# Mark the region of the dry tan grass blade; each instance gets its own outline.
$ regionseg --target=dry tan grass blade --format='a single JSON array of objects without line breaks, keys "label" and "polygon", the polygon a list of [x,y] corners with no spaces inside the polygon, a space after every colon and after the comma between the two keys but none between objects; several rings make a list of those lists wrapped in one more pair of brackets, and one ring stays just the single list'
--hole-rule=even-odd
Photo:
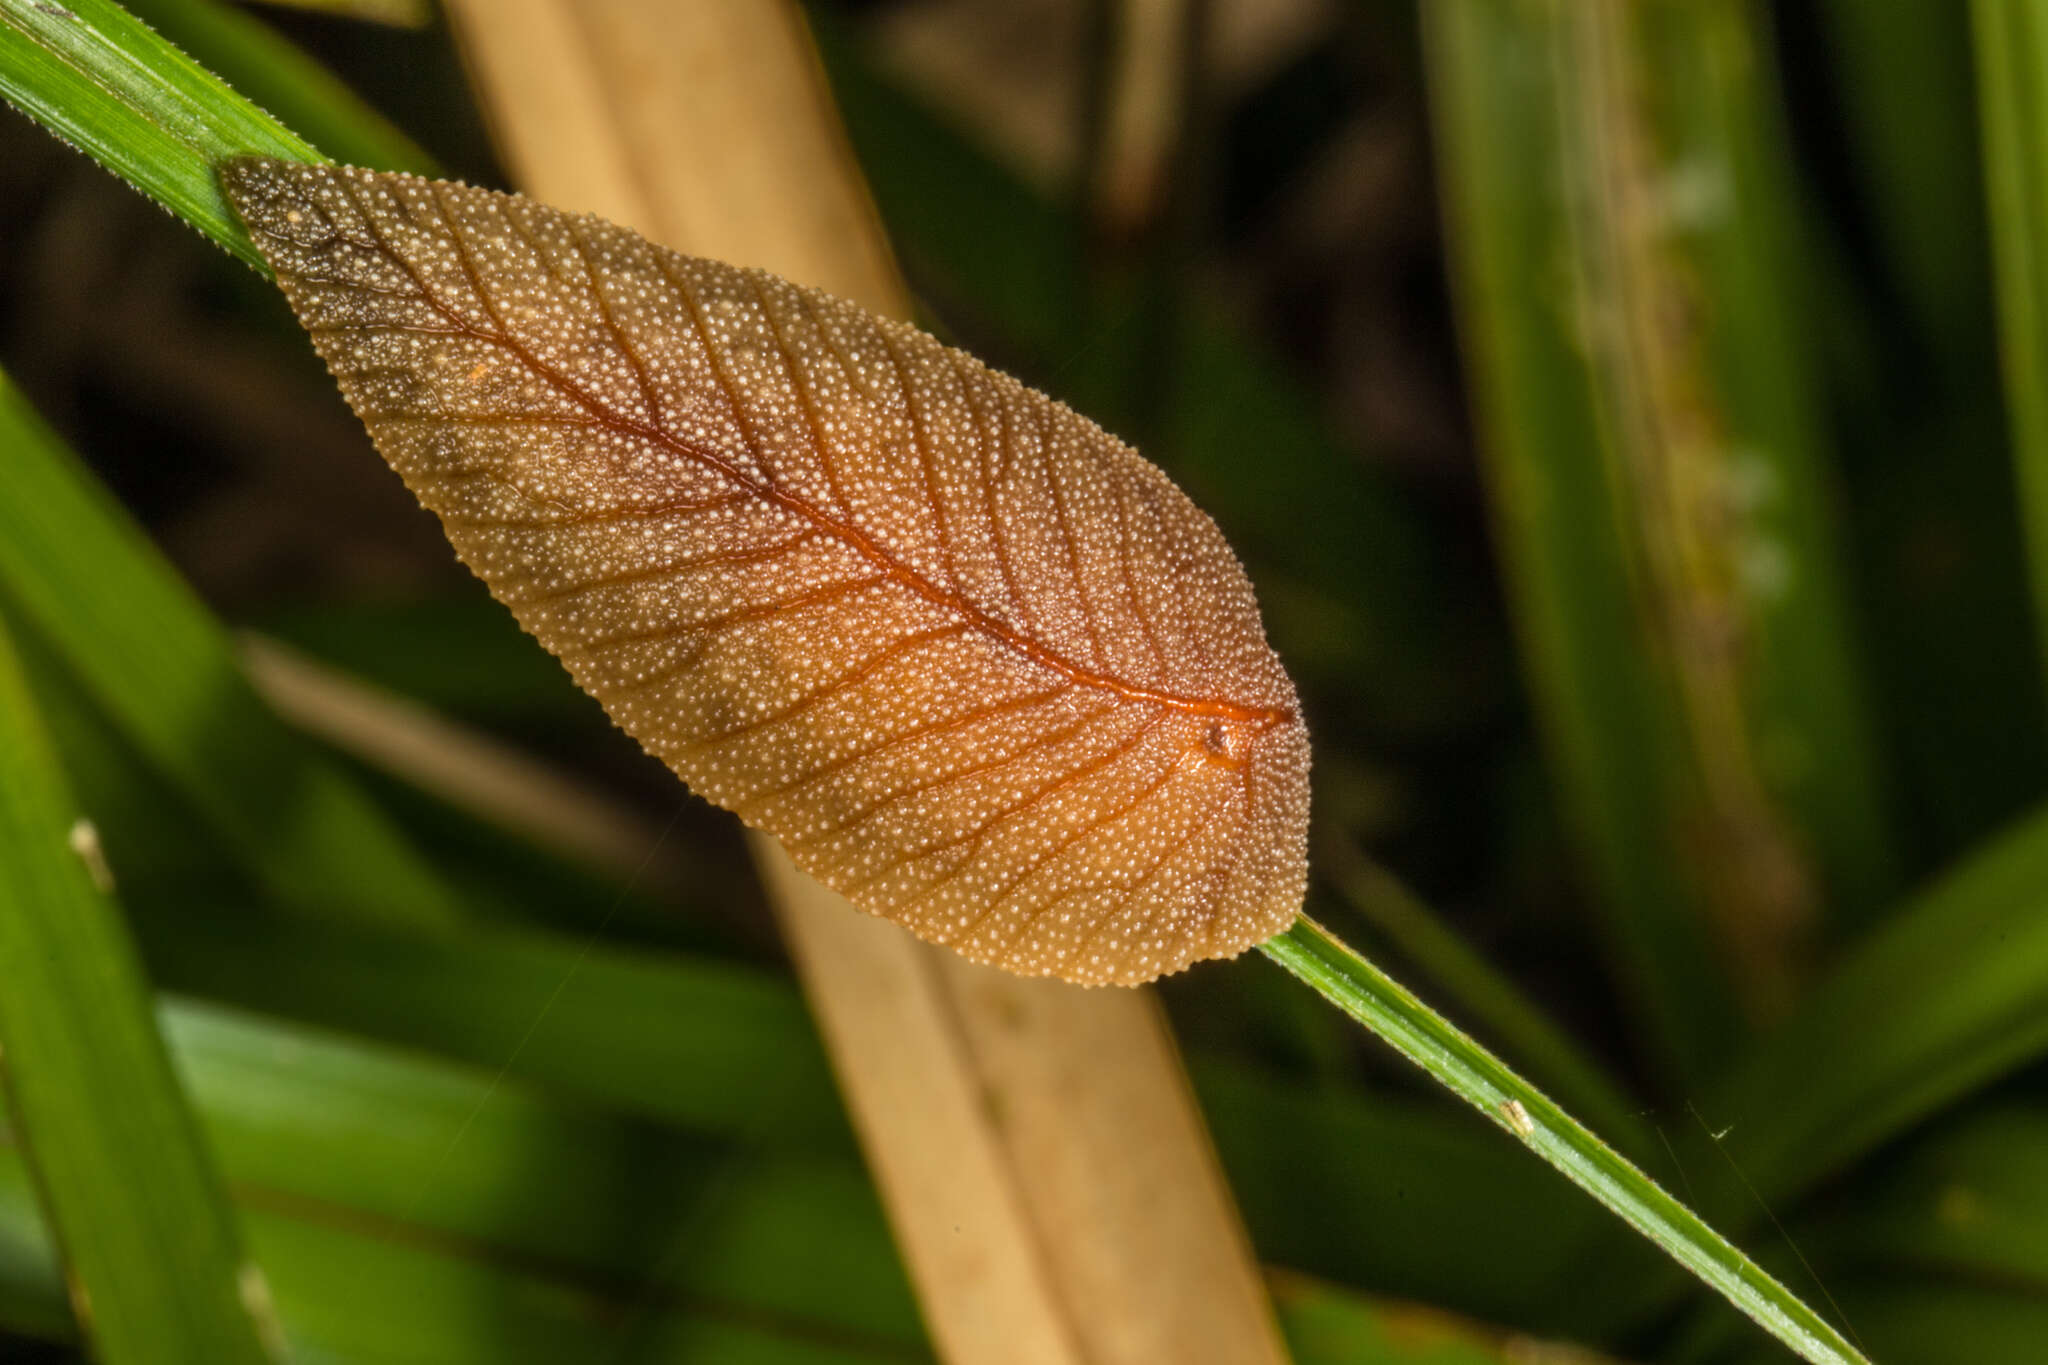
[{"label": "dry tan grass blade", "polygon": [[464,560],[624,727],[704,795],[781,840],[801,866],[861,906],[978,962],[1090,984],[1132,984],[1261,942],[1295,917],[1304,883],[1308,754],[1291,684],[1265,642],[1249,583],[1212,523],[1153,466],[1084,418],[914,329],[764,273],[671,253],[614,224],[508,195],[401,175],[251,158],[224,167],[223,184],[378,448],[440,520]]},{"label": "dry tan grass blade", "polygon": [[[1277,1365],[1286,1359],[1252,1258],[1150,992],[1091,992],[994,974],[865,917],[794,867],[778,845],[763,836],[754,846],[942,1358],[955,1365],[1153,1365]],[[670,245],[811,281],[886,315],[905,316],[908,305],[794,4],[733,0],[679,6],[664,0],[452,0],[450,9],[508,164],[524,187],[565,206],[600,212]],[[1013,1066],[981,1045],[996,1035],[1037,1054],[1039,1069]],[[1049,1083],[1046,1072],[1088,1075],[1086,1085]],[[1025,999],[994,998],[978,985],[992,980]]]}]

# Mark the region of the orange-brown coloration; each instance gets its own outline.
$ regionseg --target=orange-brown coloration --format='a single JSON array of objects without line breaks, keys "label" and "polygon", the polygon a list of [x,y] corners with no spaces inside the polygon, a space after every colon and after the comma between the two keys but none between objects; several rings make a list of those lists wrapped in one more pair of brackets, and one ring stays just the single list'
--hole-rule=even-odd
[{"label": "orange-brown coloration", "polygon": [[766,274],[670,253],[607,221],[441,181],[245,158],[225,165],[222,183],[380,451],[443,523],[462,558],[626,729],[707,797],[778,837],[802,866],[860,906],[983,963],[1086,983],[1135,983],[1258,943],[1292,921],[1304,894],[1309,750],[1291,684],[1265,641],[1249,583],[1214,525],[1150,463],[1072,411],[914,330]]}]

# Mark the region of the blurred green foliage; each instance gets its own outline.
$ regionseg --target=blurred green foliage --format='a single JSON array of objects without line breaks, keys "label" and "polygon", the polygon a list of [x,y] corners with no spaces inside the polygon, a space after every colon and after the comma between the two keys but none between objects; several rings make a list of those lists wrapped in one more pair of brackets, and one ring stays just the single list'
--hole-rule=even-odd
[{"label": "blurred green foliage", "polygon": [[[931,323],[1138,440],[1209,508],[1247,561],[1318,743],[1316,916],[1408,963],[1423,992],[1536,1078],[1632,1124],[1613,1137],[1890,1365],[2029,1360],[2048,1336],[2048,1070],[2048,745],[2043,675],[2041,280],[2048,280],[2048,30],[2028,1],[1466,0],[1331,5],[1262,63],[1221,61],[1196,84],[1157,216],[1111,233],[1083,191],[1089,124],[1073,118],[1070,165],[1022,171],[905,55],[909,5],[817,3],[812,15],[851,138]],[[729,828],[685,812],[662,855],[690,869],[691,902],[534,846],[289,731],[238,678],[224,621],[253,626],[606,784],[663,826],[685,800],[467,583],[407,510],[256,282],[9,113],[0,124],[0,359],[22,384],[0,390],[0,609],[68,784],[99,826],[177,1067],[301,1360],[918,1361],[930,1354],[799,997],[757,922]],[[1301,1362],[1511,1360],[1513,1333],[1562,1337],[1622,1358],[1710,1364],[1787,1359],[1500,1134],[1421,1091],[1275,972],[1248,964],[1167,983],[1190,1069]],[[411,32],[157,0],[133,9],[336,155],[498,179],[444,28]],[[14,1109],[0,1175],[0,1349],[74,1359],[72,1310],[18,1152],[34,1113]],[[1077,111],[1114,66],[1080,22],[1050,32]],[[1375,889],[1366,854],[1422,891]]]}]

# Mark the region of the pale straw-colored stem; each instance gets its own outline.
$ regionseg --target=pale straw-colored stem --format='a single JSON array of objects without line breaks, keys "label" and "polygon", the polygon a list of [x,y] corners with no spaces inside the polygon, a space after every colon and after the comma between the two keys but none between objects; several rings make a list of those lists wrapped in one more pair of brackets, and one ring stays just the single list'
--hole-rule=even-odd
[{"label": "pale straw-colored stem", "polygon": [[[1268,1365],[1285,1359],[1257,1273],[1155,1001],[1148,992],[1083,990],[974,968],[858,911],[796,870],[772,841],[755,840],[756,852],[941,1355],[959,1365],[1125,1364]],[[680,250],[766,269],[899,317],[909,306],[794,5],[756,0],[456,0],[450,6],[505,154],[523,188],[563,208],[593,210]]]}]

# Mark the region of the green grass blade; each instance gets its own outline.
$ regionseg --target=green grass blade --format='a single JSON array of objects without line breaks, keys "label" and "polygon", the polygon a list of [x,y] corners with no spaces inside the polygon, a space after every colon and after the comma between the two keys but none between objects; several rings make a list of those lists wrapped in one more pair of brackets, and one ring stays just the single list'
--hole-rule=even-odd
[{"label": "green grass blade", "polygon": [[[240,675],[224,632],[0,375],[0,445],[15,494],[0,509],[0,590],[45,633],[97,699],[256,871],[259,881],[290,904],[371,908],[370,913],[446,923],[455,917],[453,896],[360,790],[258,702]],[[268,271],[219,192],[213,167],[222,156],[250,150],[315,161],[320,154],[111,0],[64,6],[0,0],[0,94],[246,262]],[[162,0],[165,11],[217,53],[292,87],[291,108],[340,135],[349,150],[424,164],[423,157],[379,130],[330,83],[295,79],[304,61],[263,32],[198,0]]]},{"label": "green grass blade", "polygon": [[446,936],[288,917],[181,912],[166,915],[138,904],[137,931],[152,970],[168,987],[452,1057],[622,1110],[706,1130],[792,1144],[848,1145],[849,1136],[824,1055],[799,995],[787,981],[760,971],[669,955],[621,952],[553,935],[485,928]]},{"label": "green grass blade", "polygon": [[1267,954],[1496,1123],[1803,1358],[1818,1365],[1850,1365],[1865,1359],[1829,1324],[1688,1209],[1539,1092],[1395,982],[1305,918],[1263,946]]},{"label": "green grass blade", "polygon": [[[914,1301],[879,1203],[852,1147],[806,1152],[710,1138],[472,1067],[185,1001],[164,1007],[164,1028],[222,1164],[245,1201],[321,1221],[391,1229],[397,1236],[469,1248],[479,1259],[546,1264],[562,1277],[615,1283],[622,1297],[638,1295],[891,1346],[917,1348],[924,1340]],[[679,1089],[699,1079],[684,1066],[673,1073]]]},{"label": "green grass blade", "polygon": [[[80,794],[98,823],[153,979],[175,989],[464,1061],[619,1109],[700,1131],[851,1150],[852,1142],[821,1046],[796,988],[786,975],[692,951],[648,950],[518,925],[564,918],[561,908],[515,898],[583,897],[587,926],[614,935],[631,916],[615,883],[538,876],[471,901],[480,911],[454,930],[366,915],[277,914],[181,797],[80,689],[35,631],[21,633],[28,676]],[[415,812],[407,831],[433,837],[432,817]],[[459,861],[460,852],[430,841],[437,865]]]},{"label": "green grass blade", "polygon": [[20,613],[50,642],[94,699],[271,892],[288,904],[436,923],[453,922],[455,904],[430,868],[342,771],[268,711],[242,678],[227,635],[128,517],[31,410],[22,394],[0,373],[0,469],[4,469],[9,496],[0,499],[0,604]]},{"label": "green grass blade", "polygon": [[1931,1273],[1944,1278],[1989,1281],[2038,1298],[2048,1298],[2048,1106],[2007,1100],[1972,1109],[1942,1121],[1908,1141],[1855,1189],[1855,1197],[1827,1209],[1802,1228],[1801,1247],[1832,1265],[1880,1273]]},{"label": "green grass blade", "polygon": [[1647,1150],[1648,1137],[1640,1121],[1641,1108],[1507,975],[1478,953],[1398,879],[1349,847],[1327,841],[1320,849],[1321,876],[1332,885],[1339,897],[1426,974],[1456,1006],[1452,1013],[1463,1013],[1578,1112],[1639,1160]]},{"label": "green grass blade", "polygon": [[2048,650],[2048,244],[2048,15],[2028,0],[1973,0],[1990,224],[1998,281],[1997,295],[2006,401],[2013,427],[2013,451],[2030,556],[2038,645]]},{"label": "green grass blade", "polygon": [[1364,1299],[1294,1273],[1279,1271],[1269,1273],[1269,1286],[1295,1365],[1512,1365],[1533,1360],[1556,1365],[1602,1365],[1608,1358],[1558,1344],[1534,1342],[1522,1333],[1506,1333],[1455,1318],[1436,1309],[1395,1302]]},{"label": "green grass blade", "polygon": [[351,91],[330,72],[254,16],[216,0],[128,0],[127,9],[177,43],[189,56],[328,155],[347,163],[422,174],[436,174],[433,159],[387,119]]},{"label": "green grass blade", "polygon": [[[568,1361],[629,1361],[644,1365],[930,1365],[930,1354],[920,1347],[876,1343],[642,1292],[611,1282],[577,1279],[544,1262],[501,1262],[465,1248],[380,1236],[377,1229],[313,1219],[256,1202],[244,1214],[252,1244],[266,1266],[292,1360],[309,1365],[547,1365]],[[0,1241],[29,1238],[16,1171],[0,1151]],[[47,1336],[50,1304],[33,1302],[12,1285],[0,1285],[0,1311],[17,1315],[0,1325]]]},{"label": "green grass blade", "polygon": [[[1840,125],[1884,270],[1910,315],[1915,348],[1941,368],[1977,364],[1988,340],[1984,310],[1988,286],[1978,162],[1969,154],[1978,133],[1973,125],[1969,15],[1952,0],[1895,0],[1876,6],[1862,0],[1822,0],[1810,8],[1833,75],[1826,93],[1841,106]],[[1914,89],[1913,100],[1898,100],[1897,90]]]},{"label": "green grass blade", "polygon": [[[689,1316],[754,1323],[785,1336],[828,1337],[922,1357],[923,1330],[881,1208],[853,1147],[815,1153],[753,1147],[674,1128],[476,1068],[174,998],[161,1006],[162,1027],[214,1149],[271,1268],[264,1227],[304,1224],[299,1247],[349,1231],[377,1241],[438,1246],[481,1268],[510,1265],[534,1268],[554,1290],[597,1287],[609,1311],[591,1315],[591,1341],[562,1360],[621,1359],[619,1329],[637,1314],[683,1309]],[[0,1188],[0,1322],[48,1335],[48,1326],[20,1313],[56,1288],[37,1269],[50,1258],[32,1231],[19,1229]],[[303,1348],[309,1297],[316,1320],[368,1302],[353,1279],[315,1285],[281,1262],[276,1284],[286,1332]],[[429,1325],[443,1306],[426,1292],[375,1301],[395,1340]],[[0,1134],[0,1187],[20,1168]],[[471,1352],[497,1339],[483,1329]],[[348,1252],[374,1261],[373,1247]]]},{"label": "green grass blade", "polygon": [[[504,1085],[765,1149],[847,1155],[855,1151],[819,1044],[792,983],[764,972],[666,955],[588,948],[556,936],[478,927],[452,939],[290,918],[251,922],[138,907],[140,932],[153,969],[167,986],[504,1075]],[[1437,1111],[1257,1079],[1248,1070],[1194,1061],[1197,1090],[1262,1252],[1285,1263],[1543,1330],[1593,1335],[1641,1324],[1642,1284],[1619,1290],[1625,1275],[1580,1276],[1590,1257],[1640,1275],[1643,1256],[1595,1207],[1513,1150]],[[1498,1227],[1501,1207],[1522,1211],[1513,1228]],[[1320,1191],[1312,1203],[1298,1197],[1304,1178]],[[1355,1228],[1380,1230],[1362,1245]]]},{"label": "green grass blade", "polygon": [[[787,1360],[928,1360],[914,1299],[875,1196],[852,1153],[772,1154],[710,1142],[435,1060],[182,1000],[161,1007],[162,1027],[267,1263],[275,1267],[281,1319],[301,1357],[463,1361],[501,1350],[509,1363],[542,1358],[668,1360],[679,1354],[652,1344],[687,1321],[726,1351],[780,1351]],[[1515,1360],[1526,1351],[1526,1335],[1478,1328],[1435,1309],[1360,1296],[1288,1273],[1276,1280],[1276,1305],[1300,1365]],[[0,1139],[0,1324],[44,1339],[62,1339],[68,1326],[49,1248],[35,1223],[17,1158]],[[376,1324],[358,1322],[367,1287],[378,1287]],[[1515,1206],[1538,1218],[1553,1211],[1543,1191]],[[534,1313],[534,1301],[575,1309],[561,1320]],[[1552,1282],[1566,1284],[1576,1262],[1558,1255]],[[1477,1223],[1496,1223],[1498,1206],[1473,1203]],[[1559,1214],[1584,1205],[1560,1190]]]},{"label": "green grass blade", "polygon": [[[1790,1199],[1944,1105],[2048,1052],[2048,812],[2037,813],[1929,889],[1841,963],[1799,1014],[1741,1067],[1704,1108],[1710,1123],[1733,1125],[1726,1147],[1750,1183],[1770,1205]],[[1736,1190],[1704,1204],[1711,1208],[1754,1208],[1748,1195]]]},{"label": "green grass blade", "polygon": [[2039,800],[2048,763],[2037,618],[2000,377],[1979,106],[1980,80],[1995,74],[1972,60],[1971,6],[1951,0],[1820,0],[1799,8],[1812,37],[1798,95],[1812,140],[1804,188],[1837,249],[1815,260],[1824,291],[1810,311],[1823,341],[1839,449],[1856,453],[1842,468],[1856,530],[1859,588],[1867,606],[1867,666],[1882,700],[1902,801],[1914,817],[1900,832],[1903,857],[1915,877],[1932,874]]},{"label": "green grass blade", "polygon": [[1693,1079],[1707,1074],[1739,1038],[1731,981],[1753,1019],[1780,1014],[1797,992],[1827,915],[1849,924],[1881,905],[1892,878],[1874,755],[1863,724],[1810,397],[1802,376],[1795,302],[1786,282],[1787,194],[1758,35],[1744,6],[1460,0],[1423,9],[1465,349],[1471,359],[1495,516],[1527,666],[1567,804],[1588,853],[1622,975],[1658,1058]]},{"label": "green grass blade", "polygon": [[70,842],[80,829],[5,632],[0,629],[0,982],[0,1050],[13,1132],[29,1154],[44,1207],[64,1252],[75,1310],[105,1365],[252,1365],[269,1360],[258,1273],[244,1259],[235,1220],[156,1032],[150,993],[114,905]]},{"label": "green grass blade", "polygon": [[224,157],[247,151],[303,161],[324,160],[313,147],[228,87],[111,0],[79,0],[61,5],[30,0],[0,0],[0,96],[125,180],[245,262],[267,274],[268,269],[219,191],[213,166]]}]

